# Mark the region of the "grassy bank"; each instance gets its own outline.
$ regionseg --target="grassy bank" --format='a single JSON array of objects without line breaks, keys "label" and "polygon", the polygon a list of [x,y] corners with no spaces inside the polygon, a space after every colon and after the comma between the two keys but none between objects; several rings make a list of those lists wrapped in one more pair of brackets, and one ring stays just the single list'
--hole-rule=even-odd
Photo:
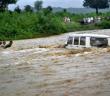
[{"label": "grassy bank", "polygon": [[[43,11],[41,12],[34,13],[30,12],[20,12],[22,13],[12,12],[13,13],[8,12],[0,13],[0,39],[3,40],[7,40],[24,39],[35,38],[48,36],[52,35],[56,35],[61,34],[66,32],[75,31],[86,30],[99,29],[106,28],[110,28],[110,24],[109,21],[105,21],[104,19],[103,23],[99,24],[81,25],[79,22],[83,17],[94,16],[96,15],[94,13],[88,14],[71,14],[66,12],[48,13],[47,13]],[[64,23],[64,17],[67,16],[71,18],[71,22],[69,23]],[[104,13],[100,15],[103,16],[109,16],[110,14],[110,13]]]}]

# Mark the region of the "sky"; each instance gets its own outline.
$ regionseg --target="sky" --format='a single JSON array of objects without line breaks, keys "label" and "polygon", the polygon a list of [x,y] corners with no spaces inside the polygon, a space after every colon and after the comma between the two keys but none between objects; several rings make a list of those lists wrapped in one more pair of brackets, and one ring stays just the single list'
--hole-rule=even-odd
[{"label": "sky", "polygon": [[[43,2],[43,7],[52,6],[53,7],[57,7],[70,8],[70,7],[75,8],[82,8],[83,0],[42,0]],[[17,0],[19,1],[15,4],[13,4],[9,5],[9,9],[13,9],[17,6],[18,6],[19,4],[20,8],[22,8],[26,5],[32,5],[33,6],[35,1],[37,0]]]}]

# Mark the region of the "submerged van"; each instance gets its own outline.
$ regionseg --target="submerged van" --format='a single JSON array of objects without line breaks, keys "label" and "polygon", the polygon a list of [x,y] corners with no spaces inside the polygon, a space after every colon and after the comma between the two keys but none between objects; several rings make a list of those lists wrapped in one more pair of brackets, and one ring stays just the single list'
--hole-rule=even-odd
[{"label": "submerged van", "polygon": [[110,46],[110,36],[106,35],[91,34],[71,34],[73,35],[69,35],[65,44],[65,47],[68,48],[84,48],[99,47],[106,47]]}]

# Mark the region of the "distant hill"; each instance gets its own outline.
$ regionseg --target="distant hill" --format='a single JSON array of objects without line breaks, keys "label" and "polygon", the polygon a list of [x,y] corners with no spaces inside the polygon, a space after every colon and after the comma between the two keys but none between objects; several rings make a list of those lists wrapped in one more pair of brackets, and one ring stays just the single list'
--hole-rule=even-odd
[{"label": "distant hill", "polygon": [[[67,12],[74,13],[88,13],[95,12],[95,9],[87,8],[67,8]],[[54,7],[53,10],[53,12],[56,12],[63,11],[64,8],[58,7]],[[103,12],[109,12],[110,10],[110,9],[101,9],[98,11]]]}]

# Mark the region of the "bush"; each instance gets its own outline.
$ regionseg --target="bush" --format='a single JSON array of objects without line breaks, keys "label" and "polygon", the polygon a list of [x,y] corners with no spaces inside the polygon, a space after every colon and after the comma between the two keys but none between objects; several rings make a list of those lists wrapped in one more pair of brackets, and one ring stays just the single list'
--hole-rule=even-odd
[{"label": "bush", "polygon": [[46,35],[55,35],[66,32],[66,28],[63,22],[58,18],[51,15],[47,16],[40,14],[38,17],[38,21],[36,26],[36,30],[37,32],[42,33]]},{"label": "bush", "polygon": [[39,13],[35,14],[37,13],[24,12],[20,13],[20,14],[16,12],[14,12],[11,14],[7,12],[3,13],[0,13],[0,39],[2,40],[6,39],[4,40],[17,39],[23,39],[39,37],[54,35],[55,35],[66,32],[66,27],[60,18],[55,16],[52,14],[45,15],[44,13]]},{"label": "bush", "polygon": [[110,21],[104,21],[99,24],[97,24],[97,26],[103,29],[109,29],[110,27]]},{"label": "bush", "polygon": [[[3,40],[23,39],[25,39],[41,37],[47,36],[60,34],[66,32],[74,31],[85,30],[101,28],[110,28],[110,24],[109,21],[104,21],[100,24],[94,25],[95,24],[86,25],[82,25],[78,22],[83,18],[89,16],[94,16],[96,15],[92,13],[90,14],[73,14],[66,12],[55,12],[57,13],[48,12],[45,10],[41,10],[43,11],[35,12],[23,12],[19,13],[15,12],[6,12],[0,13],[0,39]],[[70,17],[71,21],[70,23],[64,23],[64,18],[65,16]],[[106,13],[102,14],[103,17],[110,16],[110,13],[104,14]]]},{"label": "bush", "polygon": [[77,31],[75,30],[80,30],[81,25],[79,23],[75,22],[70,22],[72,23],[67,23],[66,25],[68,32]]},{"label": "bush", "polygon": [[34,14],[28,13],[20,13],[22,14],[16,13],[17,12],[11,14],[7,12],[5,13],[0,13],[0,19],[1,17],[0,22],[1,22],[0,25],[0,39],[4,39],[2,37],[7,40],[8,39],[21,39],[32,38],[32,33],[34,36],[35,32],[35,23],[37,20],[36,15],[37,17],[37,15],[33,13]]}]

